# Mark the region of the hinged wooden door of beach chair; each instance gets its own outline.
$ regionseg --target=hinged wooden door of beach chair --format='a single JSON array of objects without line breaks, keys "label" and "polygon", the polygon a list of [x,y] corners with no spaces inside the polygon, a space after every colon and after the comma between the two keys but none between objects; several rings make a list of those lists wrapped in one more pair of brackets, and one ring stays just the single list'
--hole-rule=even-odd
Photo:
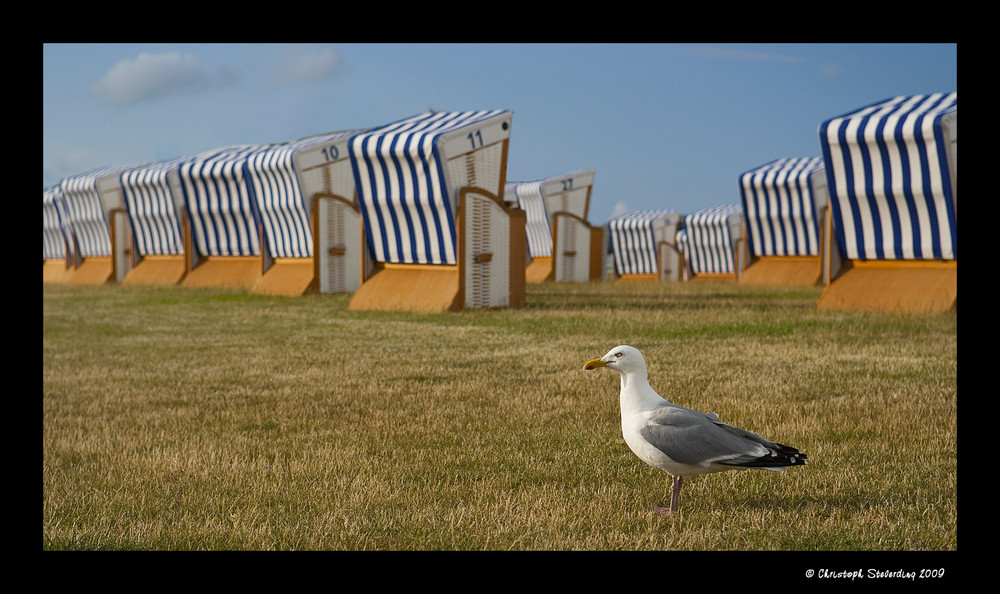
[{"label": "hinged wooden door of beach chair", "polygon": [[745,258],[743,243],[743,215],[740,207],[727,205],[703,209],[684,216],[683,228],[678,234],[678,243],[684,258],[684,266],[685,280],[712,281],[737,281],[744,266]]},{"label": "hinged wooden door of beach chair", "polygon": [[921,313],[947,311],[957,308],[957,92],[894,97],[825,121],[818,127],[829,192],[833,232],[828,234],[828,242],[835,242],[843,261],[839,276],[831,270],[831,282],[826,286],[817,305],[819,309],[855,309]]},{"label": "hinged wooden door of beach chair", "polygon": [[190,245],[184,247],[188,256],[187,269],[182,285],[188,287],[206,287],[251,289],[262,276],[263,265],[259,223],[244,165],[249,155],[268,145],[227,147],[201,154],[194,158],[182,161],[177,169],[184,198],[185,209],[190,227]]},{"label": "hinged wooden door of beach chair", "polygon": [[823,221],[829,202],[822,159],[817,157],[779,159],[744,173],[738,178],[747,232],[748,266],[740,277],[740,283],[760,285],[815,285],[822,282],[824,265],[822,245]]},{"label": "hinged wooden door of beach chair", "polygon": [[117,282],[127,273],[129,266],[131,236],[127,223],[123,224],[125,217],[124,200],[119,182],[119,174],[137,165],[128,164],[107,167],[62,180],[60,190],[71,231],[70,237],[73,244],[74,268],[66,281],[73,284],[101,284]]},{"label": "hinged wooden door of beach chair", "polygon": [[[335,200],[350,204],[354,201],[353,178],[347,147],[350,137],[358,131],[343,131],[314,136],[283,144],[267,147],[248,156],[246,167],[256,209],[260,216],[262,236],[262,276],[250,290],[255,293],[278,295],[300,295],[322,289],[326,292],[354,291],[360,283],[360,243],[343,243],[346,231],[339,222],[345,216],[326,201]],[[334,228],[325,225],[318,237],[315,228],[317,222],[330,223],[332,209]],[[331,239],[338,243],[329,247]],[[318,207],[323,213],[315,212]]]},{"label": "hinged wooden door of beach chair", "polygon": [[555,282],[597,282],[602,280],[603,252],[603,229],[598,226],[592,226],[586,220],[567,212],[556,212],[553,217],[553,273]]},{"label": "hinged wooden door of beach chair", "polygon": [[121,175],[121,184],[133,238],[132,268],[122,282],[128,285],[175,285],[181,282],[186,274],[189,256],[184,249],[191,242],[184,236],[189,232],[178,171],[180,164],[186,159],[174,159],[131,169]]},{"label": "hinged wooden door of beach chair", "polygon": [[524,212],[503,205],[507,152],[512,112],[504,110],[427,113],[357,135],[350,140],[350,152],[366,241],[376,263],[374,272],[363,281],[348,305],[352,309],[400,310],[431,312],[479,307],[519,306],[524,303]]},{"label": "hinged wooden door of beach chair", "polygon": [[614,272],[618,281],[627,282],[659,282],[680,280],[680,256],[676,246],[676,233],[682,218],[678,211],[661,209],[630,212],[610,220],[607,226],[610,242]]},{"label": "hinged wooden door of beach chair", "polygon": [[322,293],[355,292],[365,277],[371,273],[373,263],[364,241],[360,211],[357,204],[354,176],[348,146],[351,137],[363,130],[353,130],[324,135],[321,140],[294,152],[293,161],[307,209],[310,213],[313,233],[313,259],[316,290]]},{"label": "hinged wooden door of beach chair", "polygon": [[63,283],[67,282],[73,270],[74,260],[72,251],[73,245],[71,238],[72,230],[69,226],[59,184],[43,188],[43,283]]},{"label": "hinged wooden door of beach chair", "polygon": [[596,282],[602,280],[603,254],[603,229],[599,226],[592,226],[588,221],[589,207],[595,175],[595,170],[585,170],[547,179],[542,182],[542,194],[552,221],[553,247],[553,277],[556,282]]},{"label": "hinged wooden door of beach chair", "polygon": [[[592,227],[587,221],[590,200],[595,174],[595,170],[584,170],[530,182],[511,182],[506,185],[511,200],[516,200],[521,209],[526,212],[529,260],[526,269],[526,282],[562,281],[575,280],[580,281],[599,280],[601,273],[601,256],[595,260],[591,258],[591,241],[600,243],[602,239],[602,229]],[[562,241],[563,250],[557,250],[556,246],[560,241],[555,232],[557,217],[569,215],[562,223],[565,234]],[[594,252],[600,254],[602,250],[599,245]]]}]

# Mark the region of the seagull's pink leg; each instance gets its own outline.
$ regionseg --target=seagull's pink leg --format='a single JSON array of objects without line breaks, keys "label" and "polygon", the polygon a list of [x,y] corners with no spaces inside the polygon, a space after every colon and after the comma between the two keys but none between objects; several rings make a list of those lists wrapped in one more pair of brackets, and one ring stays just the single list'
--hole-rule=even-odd
[{"label": "seagull's pink leg", "polygon": [[682,476],[678,475],[673,477],[673,481],[671,493],[671,504],[670,509],[671,513],[676,512],[679,506],[680,494],[683,480]]},{"label": "seagull's pink leg", "polygon": [[680,494],[683,478],[680,476],[674,476],[672,482],[670,508],[658,507],[653,508],[655,512],[661,515],[669,515],[677,511],[679,504]]}]

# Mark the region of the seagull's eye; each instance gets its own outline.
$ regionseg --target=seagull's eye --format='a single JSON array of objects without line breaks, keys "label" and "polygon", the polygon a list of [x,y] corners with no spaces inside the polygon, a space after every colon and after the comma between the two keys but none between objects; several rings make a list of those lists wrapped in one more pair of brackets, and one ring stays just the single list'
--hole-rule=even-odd
[{"label": "seagull's eye", "polygon": [[616,358],[618,358],[622,357],[623,353],[621,352],[617,352],[615,355]]}]

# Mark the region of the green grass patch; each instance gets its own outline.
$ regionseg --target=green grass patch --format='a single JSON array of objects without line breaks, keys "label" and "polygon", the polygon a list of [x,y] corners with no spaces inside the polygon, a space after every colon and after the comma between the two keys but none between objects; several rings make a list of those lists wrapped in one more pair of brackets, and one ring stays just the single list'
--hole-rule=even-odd
[{"label": "green grass patch", "polygon": [[[915,316],[814,310],[819,290],[706,285],[549,284],[529,286],[527,307],[432,315],[347,311],[348,295],[266,298],[235,291],[170,288],[45,286],[43,290],[43,548],[53,550],[931,550],[957,550],[957,326],[955,314]],[[648,361],[651,383],[664,397],[805,450],[812,464],[783,473],[748,471],[700,477],[685,483],[680,515],[667,519],[651,512],[669,499],[668,476],[636,460],[620,437],[617,373],[583,371],[582,363],[623,342],[642,349]]]}]

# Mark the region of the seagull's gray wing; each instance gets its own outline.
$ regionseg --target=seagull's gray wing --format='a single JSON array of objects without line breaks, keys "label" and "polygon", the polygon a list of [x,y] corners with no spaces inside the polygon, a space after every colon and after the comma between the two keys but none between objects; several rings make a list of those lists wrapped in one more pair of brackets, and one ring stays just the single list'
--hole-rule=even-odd
[{"label": "seagull's gray wing", "polygon": [[[642,437],[673,460],[685,464],[702,466],[712,462],[733,465],[769,466],[775,464],[773,457],[775,448],[780,446],[750,432],[722,423],[717,417],[675,405],[666,405],[655,409],[649,413],[650,423],[639,431]],[[769,464],[757,464],[761,459],[771,459]]]}]

